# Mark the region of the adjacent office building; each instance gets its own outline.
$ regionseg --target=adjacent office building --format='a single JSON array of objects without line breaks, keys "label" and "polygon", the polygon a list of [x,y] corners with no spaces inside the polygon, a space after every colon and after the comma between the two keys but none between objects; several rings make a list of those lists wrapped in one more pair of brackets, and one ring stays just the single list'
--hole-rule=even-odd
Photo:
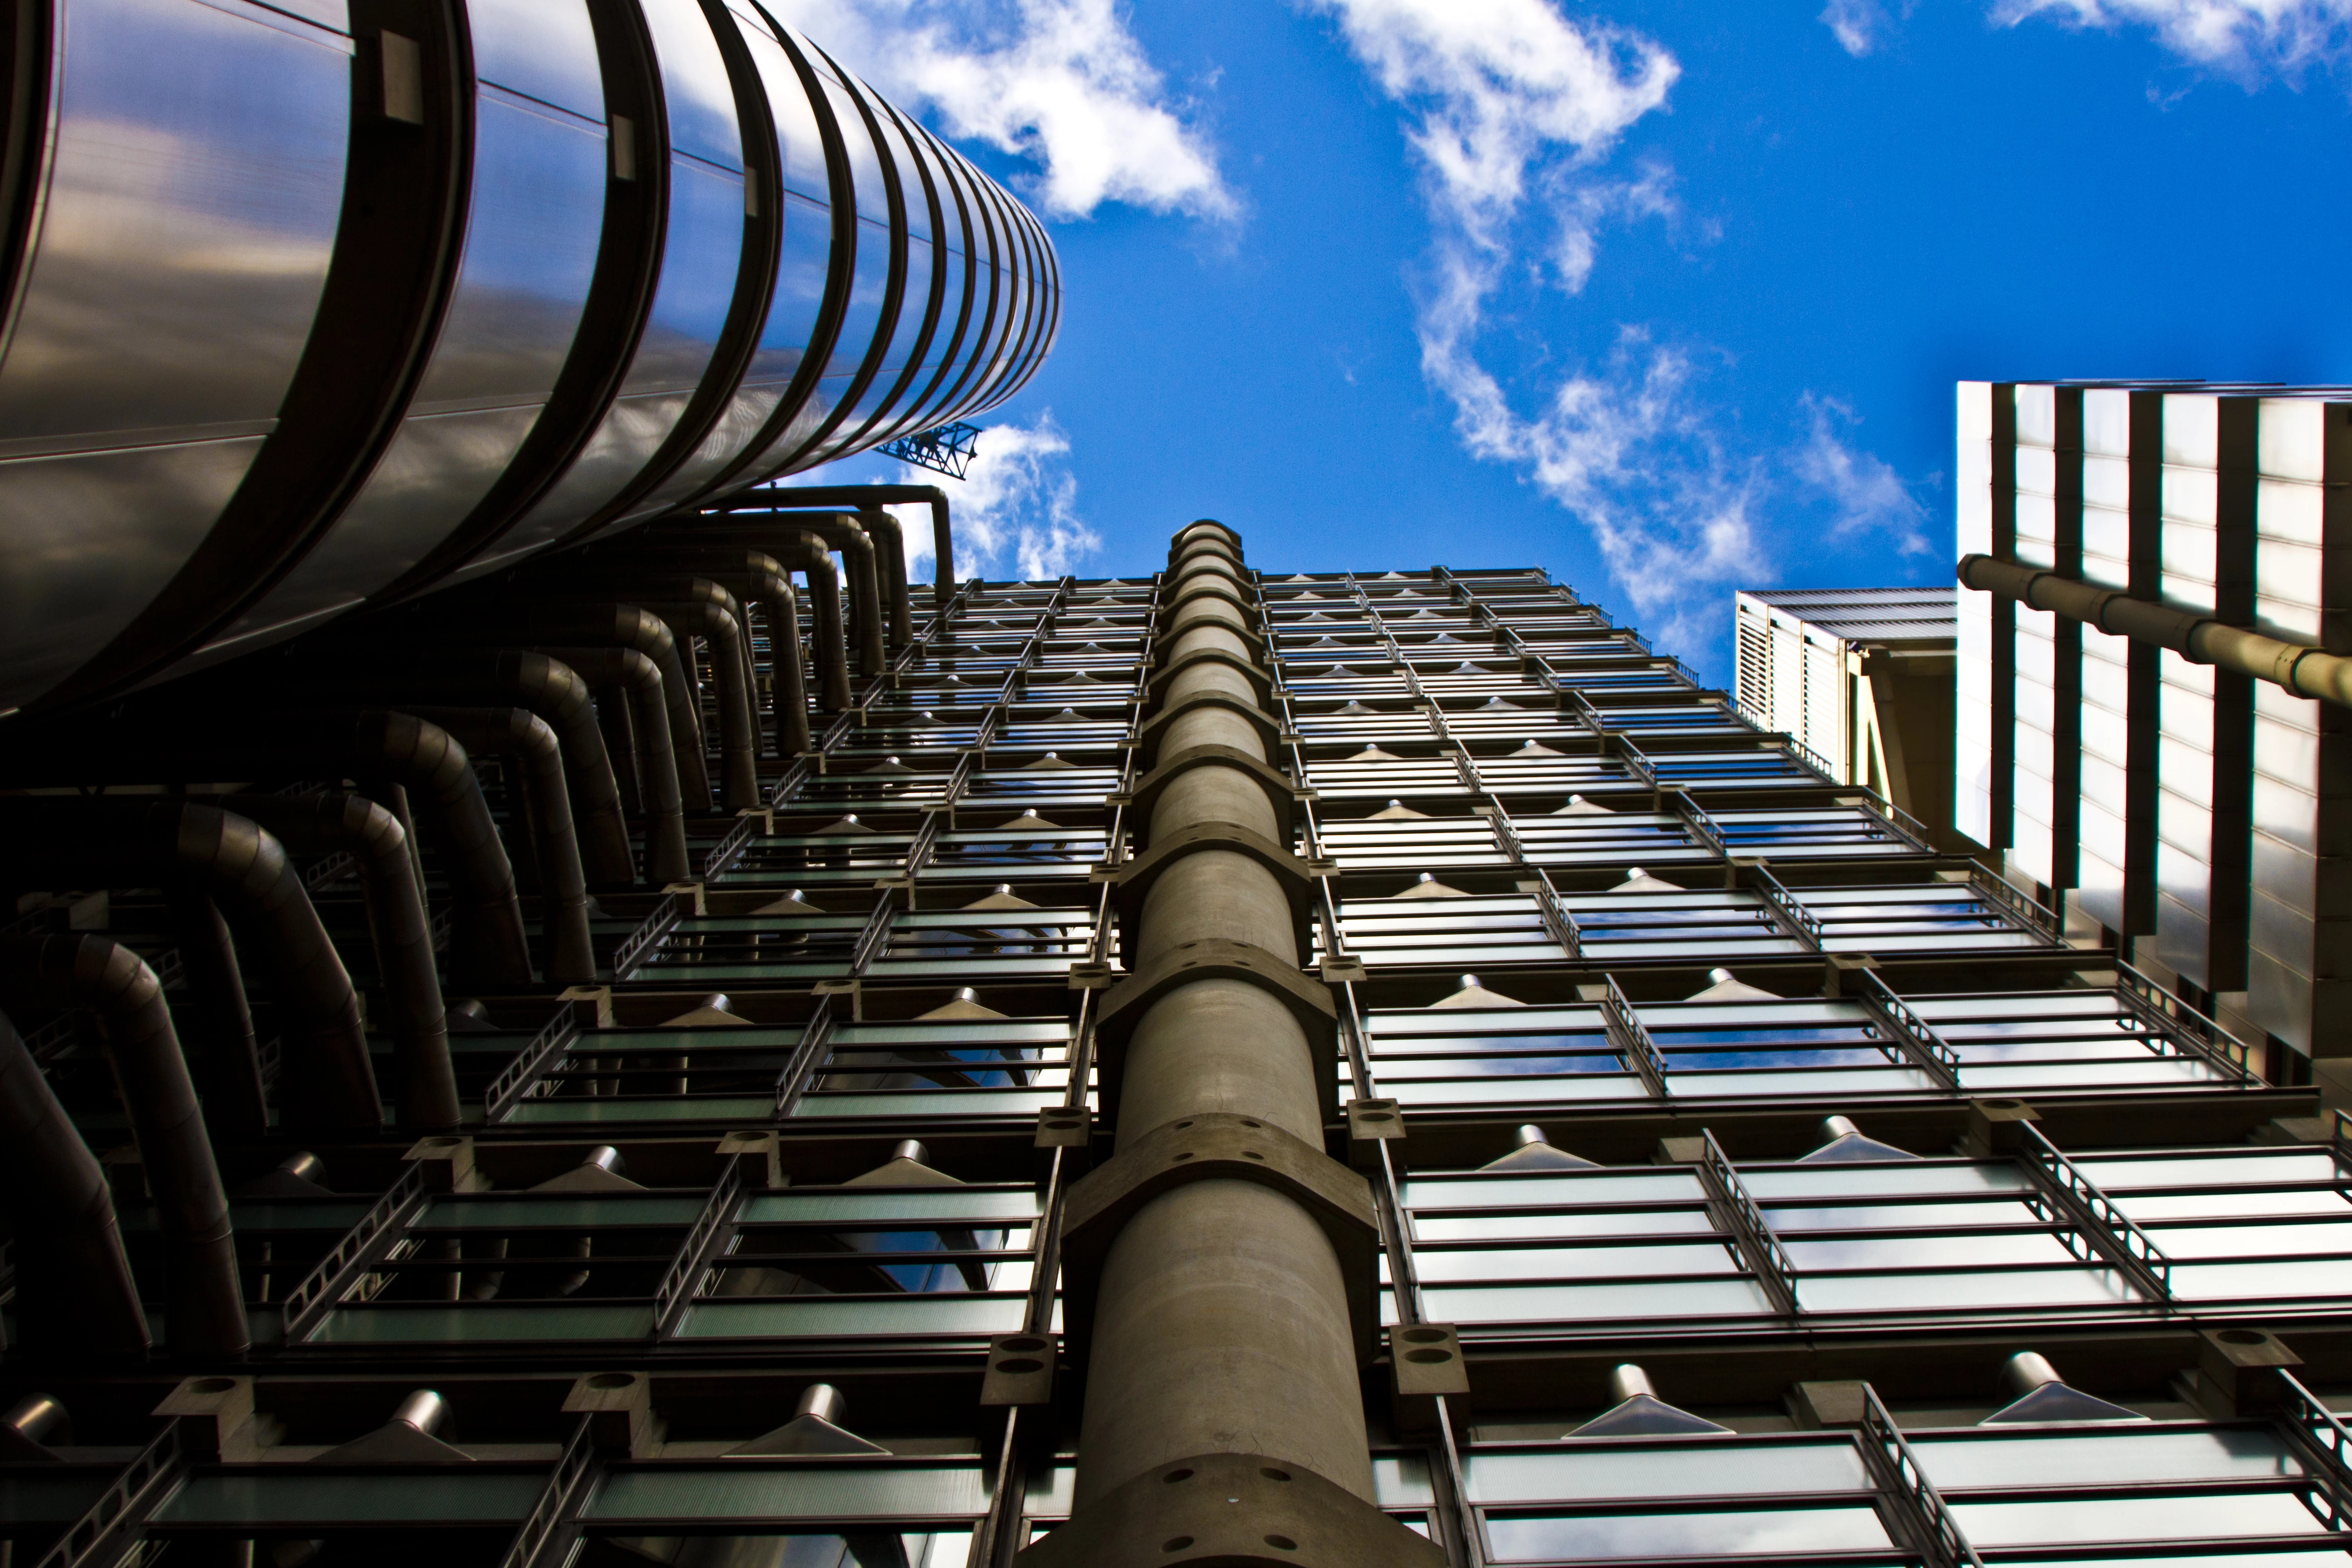
[{"label": "adjacent office building", "polygon": [[[2345,650],[2339,583],[2347,559],[2334,534],[2351,402],[2323,388],[1963,384],[1959,390],[1959,553],[2044,574],[2040,599],[2021,603],[2004,589],[1961,594],[1955,822],[1975,842],[2003,852],[2016,878],[2103,930],[2105,945],[2269,1050],[2277,1077],[2307,1077],[2313,1061],[2352,1054],[2352,1010],[2345,988],[2342,814],[2344,707],[2192,649],[2185,640],[2194,620],[2265,637],[2290,650],[2282,675],[2305,654]],[[2101,600],[2106,623],[2039,606],[2068,584],[2184,613],[2174,629],[2128,635],[2114,598]]]},{"label": "adjacent office building", "polygon": [[1924,825],[1948,847],[1951,799],[1956,590],[1947,587],[1742,591],[1735,598],[1737,673],[1734,687],[1741,712],[1762,729],[1788,734],[1832,781],[1869,789]]},{"label": "adjacent office building", "polygon": [[[2352,1149],[2270,1054],[2109,952],[2068,945],[2047,907],[1766,731],[1537,568],[1253,561],[1244,530],[1191,522],[1149,576],[1008,584],[954,577],[944,494],[757,483],[1009,395],[1052,340],[1052,264],[1032,220],[753,4],[425,8],[74,0],[19,62],[17,121],[56,132],[22,167],[0,410],[11,524],[0,723],[0,1556],[48,1568],[448,1563],[451,1568],[1057,1568],[1068,1564],[1582,1564],[2346,1563],[2352,1491]],[[2062,887],[2058,805],[2091,795],[2085,763],[2025,744],[2063,689],[2133,703],[2137,643],[2094,679],[2079,637],[2016,611],[1962,631],[2042,684],[1966,688],[1962,806]],[[482,173],[525,134],[583,142],[599,237],[575,312],[463,303],[515,207]],[[2332,468],[2221,398],[2200,452],[2255,455],[2209,488],[2325,526]],[[159,237],[212,235],[158,290],[91,266],[79,241],[186,195]],[[2034,470],[2021,388],[1982,419],[1987,510]],[[911,591],[893,500],[930,503],[940,581]],[[125,149],[227,186],[92,174]],[[2255,697],[2241,727],[2255,754],[2301,710]],[[2309,714],[2298,774],[2321,797],[2328,721]],[[2194,693],[2224,735],[2231,690],[2154,660]],[[247,142],[207,153],[188,139],[266,104]],[[2286,849],[2289,802],[2248,806]]]}]

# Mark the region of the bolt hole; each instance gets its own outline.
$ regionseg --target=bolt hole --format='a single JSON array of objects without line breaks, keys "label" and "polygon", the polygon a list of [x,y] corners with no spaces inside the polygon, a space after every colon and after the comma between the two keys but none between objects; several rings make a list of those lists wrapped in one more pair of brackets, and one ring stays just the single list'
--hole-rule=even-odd
[{"label": "bolt hole", "polygon": [[1415,1328],[1403,1331],[1401,1336],[1412,1343],[1442,1343],[1447,1337],[1444,1331],[1433,1328]]},{"label": "bolt hole", "polygon": [[611,1389],[631,1386],[636,1380],[633,1374],[619,1373],[606,1373],[593,1375],[589,1380],[590,1386],[598,1389]]},{"label": "bolt hole", "polygon": [[2243,1330],[2224,1330],[2216,1336],[2229,1343],[2246,1345],[2267,1343],[2269,1336],[2259,1331]]},{"label": "bolt hole", "polygon": [[1244,1157],[1255,1161],[1264,1162],[1265,1156],[1257,1152],[1244,1150]]},{"label": "bolt hole", "polygon": [[1033,1373],[1042,1370],[1044,1363],[1038,1360],[1027,1358],[1015,1358],[994,1363],[994,1370],[1008,1374],[1023,1374]]},{"label": "bolt hole", "polygon": [[1242,1125],[1246,1128],[1253,1130],[1262,1130],[1262,1123],[1254,1120],[1243,1119]]},{"label": "bolt hole", "polygon": [[1163,1552],[1172,1552],[1185,1550],[1193,1544],[1193,1538],[1189,1536],[1180,1536],[1170,1539],[1163,1543]]},{"label": "bolt hole", "polygon": [[216,1394],[228,1392],[236,1387],[235,1379],[213,1377],[196,1380],[191,1385],[192,1392],[202,1394]]},{"label": "bolt hole", "polygon": [[1985,1107],[1995,1110],[2009,1110],[2017,1109],[2022,1102],[2013,1100],[1989,1100],[1982,1102]]},{"label": "bolt hole", "polygon": [[1290,1473],[1285,1470],[1271,1467],[1263,1467],[1259,1473],[1264,1478],[1279,1482],[1287,1482],[1292,1479]]},{"label": "bolt hole", "polygon": [[1392,1113],[1383,1111],[1358,1112],[1358,1118],[1360,1121],[1373,1123],[1384,1123],[1392,1121],[1396,1119]]},{"label": "bolt hole", "polygon": [[1454,1360],[1454,1355],[1451,1351],[1431,1348],[1411,1350],[1406,1354],[1409,1361],[1421,1364],[1440,1364]]},{"label": "bolt hole", "polygon": [[1040,1352],[1047,1348],[1047,1341],[1034,1336],[1014,1336],[999,1341],[999,1349],[1006,1352],[1024,1353]]},{"label": "bolt hole", "polygon": [[1164,1483],[1172,1484],[1183,1481],[1192,1478],[1195,1472],[1190,1468],[1179,1468],[1171,1472],[1163,1478]]},{"label": "bolt hole", "polygon": [[1174,1130],[1179,1131],[1188,1130],[1194,1125],[1191,1119],[1174,1123]]},{"label": "bolt hole", "polygon": [[1177,1153],[1172,1157],[1174,1162],[1179,1163],[1191,1160],[1194,1156],[1192,1152],[1188,1151]]},{"label": "bolt hole", "polygon": [[1266,1544],[1283,1551],[1295,1551],[1298,1549],[1296,1542],[1283,1535],[1269,1533],[1263,1538]]}]

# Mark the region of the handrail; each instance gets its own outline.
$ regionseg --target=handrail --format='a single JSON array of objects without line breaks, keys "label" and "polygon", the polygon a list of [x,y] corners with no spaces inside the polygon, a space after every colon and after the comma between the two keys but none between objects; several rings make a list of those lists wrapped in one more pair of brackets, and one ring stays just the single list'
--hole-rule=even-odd
[{"label": "handrail", "polygon": [[357,858],[348,851],[336,851],[317,861],[302,871],[301,878],[306,891],[312,892],[357,872],[359,866]]},{"label": "handrail", "polygon": [[1608,1034],[1622,1041],[1652,1094],[1662,1099],[1671,1096],[1664,1057],[1612,974],[1604,974],[1606,993],[1601,1004]]},{"label": "handrail", "polygon": [[2252,1088],[2262,1081],[2252,1066],[2251,1048],[2210,1017],[2172,995],[2129,964],[2119,962],[2115,965],[2118,977],[2118,992],[2132,1013],[2187,1053],[2200,1057],[2236,1079],[2240,1088]]},{"label": "handrail", "polygon": [[1539,911],[1549,932],[1564,950],[1570,961],[1579,961],[1581,956],[1580,930],[1571,911],[1561,902],[1556,887],[1546,869],[1537,866]]},{"label": "handrail", "polygon": [[422,1163],[411,1161],[402,1175],[284,1298],[280,1305],[281,1345],[300,1344],[326,1314],[341,1302],[354,1279],[384,1258],[425,1201]]},{"label": "handrail", "polygon": [[1982,867],[1971,864],[1969,886],[2006,910],[2014,918],[2055,945],[2063,945],[2063,929],[2053,911],[2025,895],[2004,879],[1987,872]]},{"label": "handrail", "polygon": [[[2278,1417],[2295,1442],[2326,1475],[2325,1498],[2306,1490],[2307,1500],[2328,1529],[2341,1531],[2352,1527],[2352,1430],[2291,1372],[2283,1367],[2276,1370],[2285,1398]],[[2305,1483],[2312,1481],[2312,1465],[2304,1466]]]},{"label": "handrail", "polygon": [[849,973],[852,978],[863,977],[873,961],[883,949],[897,911],[896,903],[890,893],[887,890],[882,893],[860,934],[853,950]]},{"label": "handrail", "polygon": [[583,1414],[531,1510],[521,1524],[500,1563],[500,1568],[551,1568],[555,1557],[551,1552],[543,1565],[541,1556],[572,1510],[584,1486],[593,1482],[595,1450],[592,1436],[593,1416]]},{"label": "handrail", "polygon": [[1636,780],[1654,792],[1662,787],[1661,780],[1652,761],[1628,735],[1616,735],[1620,756]]},{"label": "handrail", "polygon": [[155,1508],[187,1473],[190,1460],[175,1417],[140,1452],[41,1559],[37,1568],[106,1568],[124,1556],[121,1538],[136,1531],[152,1513]]},{"label": "handrail", "polygon": [[742,1173],[743,1156],[728,1159],[702,1209],[679,1245],[655,1294],[653,1338],[667,1338],[691,1298],[724,1226],[732,1215],[743,1186]]},{"label": "handrail", "polygon": [[1881,1489],[1904,1505],[1917,1531],[1928,1568],[1984,1568],[1981,1561],[1871,1384],[1863,1386],[1864,1408],[1857,1443]]},{"label": "handrail", "polygon": [[667,894],[656,904],[647,917],[616,949],[611,968],[612,980],[616,984],[628,980],[652,956],[683,918],[684,910],[677,895]]},{"label": "handrail", "polygon": [[1712,819],[1687,793],[1684,786],[1666,786],[1678,790],[1674,801],[1675,813],[1714,855],[1721,858],[1729,858],[1731,850]]},{"label": "handrail", "polygon": [[496,1125],[504,1121],[521,1099],[530,1097],[555,1060],[563,1056],[580,1032],[572,1007],[565,1005],[543,1026],[488,1087],[484,1093],[484,1125]]},{"label": "handrail", "polygon": [[1796,1291],[1797,1271],[1789,1254],[1769,1227],[1753,1196],[1709,1130],[1703,1129],[1702,1180],[1728,1209],[1735,1248],[1784,1314],[1794,1316],[1801,1312]]},{"label": "handrail", "polygon": [[748,813],[739,814],[736,824],[705,858],[701,868],[701,879],[707,883],[714,880],[727,870],[744,853],[756,829],[764,825],[764,818]]},{"label": "handrail", "polygon": [[1961,1060],[1954,1047],[1922,1016],[1872,971],[1864,970],[1862,1001],[1922,1068],[1939,1079],[1946,1089],[1957,1091],[1960,1087]]},{"label": "handrail", "polygon": [[1821,920],[1772,875],[1767,867],[1759,863],[1750,868],[1768,906],[1792,927],[1795,934],[1816,953],[1823,951],[1824,928]]},{"label": "handrail", "polygon": [[793,1053],[777,1078],[774,1090],[776,1117],[780,1120],[792,1114],[832,1030],[833,995],[829,994],[819,996]]},{"label": "handrail", "polygon": [[2052,1188],[2090,1235],[2105,1238],[2108,1246],[2099,1248],[2160,1300],[2171,1300],[2171,1261],[2159,1247],[2032,1123],[2020,1123],[2025,1140],[2020,1152],[2028,1168]]}]

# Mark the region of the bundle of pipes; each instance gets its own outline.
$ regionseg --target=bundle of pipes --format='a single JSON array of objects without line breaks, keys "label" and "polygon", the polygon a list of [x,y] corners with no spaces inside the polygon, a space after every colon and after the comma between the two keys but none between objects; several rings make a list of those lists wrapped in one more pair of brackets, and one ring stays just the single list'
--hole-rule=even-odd
[{"label": "bundle of pipes", "polygon": [[[760,806],[761,757],[785,763],[811,749],[810,698],[827,713],[851,705],[851,647],[867,679],[912,640],[902,543],[887,512],[787,511],[789,491],[750,510],[691,517],[324,630],[297,643],[85,713],[10,723],[0,772],[0,886],[16,901],[59,889],[151,890],[186,979],[176,1023],[152,972],[130,947],[96,936],[0,940],[0,1005],[25,1018],[72,1008],[94,1013],[171,1247],[169,1331],[175,1351],[240,1354],[246,1332],[213,1140],[265,1141],[277,1132],[374,1133],[387,1118],[362,1019],[362,989],[376,994],[375,1029],[390,1042],[392,1117],[407,1131],[451,1130],[462,1121],[429,900],[449,921],[447,984],[456,993],[508,994],[595,982],[594,896],[689,879],[688,820]],[[26,1300],[34,1336],[130,1355],[147,1340],[103,1179],[16,1031],[0,1019],[0,1155],[14,1191],[41,1194],[41,1212],[14,1216],[19,1241],[58,1260],[42,1278],[77,1279],[73,1300]],[[340,950],[295,862],[342,853],[355,861],[366,936]],[[274,1033],[283,1053],[274,1115],[259,1041]],[[495,813],[476,759],[498,757],[506,812]],[[812,672],[803,667],[802,595],[812,607]]]}]

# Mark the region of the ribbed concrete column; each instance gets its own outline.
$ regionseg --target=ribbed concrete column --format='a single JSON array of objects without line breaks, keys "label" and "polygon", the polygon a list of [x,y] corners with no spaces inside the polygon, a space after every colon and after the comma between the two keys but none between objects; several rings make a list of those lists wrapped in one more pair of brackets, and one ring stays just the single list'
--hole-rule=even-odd
[{"label": "ribbed concrete column", "polygon": [[[1408,1562],[1423,1543],[1352,1500],[1372,1500],[1373,1489],[1346,1279],[1334,1241],[1299,1191],[1281,1184],[1212,1177],[1168,1186],[1128,1214],[1104,1256],[1094,1301],[1073,1523],[1032,1551],[1055,1563],[1143,1545],[1156,1561],[1186,1562],[1261,1504],[1277,1510],[1321,1479],[1324,1518],[1308,1542],[1253,1524],[1227,1561]],[[1127,1036],[1117,1115],[1118,1159],[1087,1179],[1111,1182],[1148,1138],[1183,1134],[1204,1113],[1226,1113],[1234,1128],[1276,1127],[1308,1147],[1303,1158],[1353,1181],[1325,1155],[1315,1048],[1291,1005],[1248,979],[1213,978],[1172,985],[1150,1005]],[[1302,962],[1294,912],[1278,876],[1252,854],[1214,846],[1194,848],[1159,872],[1144,897],[1125,965],[1139,976],[1184,943],[1244,942],[1294,973]],[[1181,663],[1160,698],[1162,712],[1213,691],[1264,711],[1251,676],[1223,661],[1187,658],[1212,649],[1262,668],[1245,609],[1237,535],[1205,521],[1177,534],[1160,629],[1161,670]],[[1227,827],[1288,850],[1290,832],[1260,782],[1240,767],[1207,761],[1175,774],[1151,805],[1148,840],[1158,847],[1188,829]],[[1204,703],[1172,717],[1158,751],[1159,769],[1206,745],[1268,761],[1260,728],[1228,707]],[[1251,1456],[1227,1482],[1216,1469],[1226,1456]],[[1253,1484],[1280,1497],[1236,1496]],[[1312,1473],[1295,1484],[1286,1466]]]}]

